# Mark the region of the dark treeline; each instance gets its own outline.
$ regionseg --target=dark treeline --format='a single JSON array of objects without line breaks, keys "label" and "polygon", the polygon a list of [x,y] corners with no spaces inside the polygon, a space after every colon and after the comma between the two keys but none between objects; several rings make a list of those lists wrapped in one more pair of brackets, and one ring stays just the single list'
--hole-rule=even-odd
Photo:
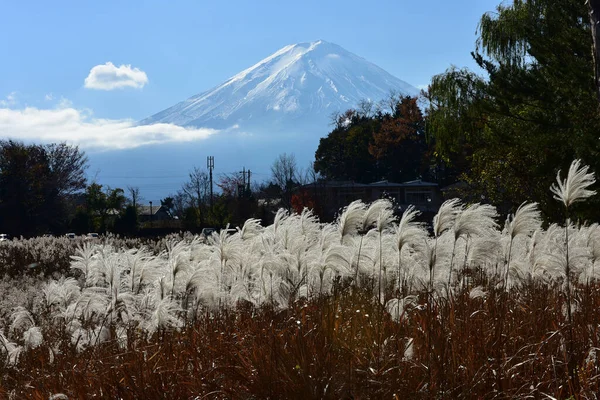
[{"label": "dark treeline", "polygon": [[357,109],[351,109],[342,114],[334,114],[333,119],[333,130],[321,140],[315,156],[315,170],[324,178],[330,180],[348,180],[364,183],[373,182],[384,179],[396,182],[408,181],[418,178],[433,179],[435,174],[435,162],[432,152],[432,144],[427,139],[425,133],[425,120],[417,102],[417,98],[403,97],[391,93],[388,99],[377,104],[364,100]]},{"label": "dark treeline", "polygon": [[87,158],[79,149],[65,144],[29,145],[14,141],[0,141],[0,225],[3,233],[28,236],[37,235],[52,231],[61,231],[67,228],[73,215],[76,194],[85,188],[85,169],[87,165]]},{"label": "dark treeline", "polygon": [[[259,218],[265,223],[270,223],[276,210],[281,207],[292,209],[292,190],[303,182],[303,172],[298,168],[294,155],[281,154],[273,163],[271,180],[261,184],[251,181],[250,173],[221,175],[216,178],[214,184],[214,196],[210,197],[210,179],[207,171],[194,167],[178,192],[163,199],[149,210],[139,189],[133,185],[124,188],[111,188],[95,182],[87,182],[85,172],[88,166],[88,159],[80,148],[63,143],[46,145],[26,144],[16,140],[0,141],[0,232],[15,237],[28,237],[46,234],[60,235],[69,232],[78,234],[111,232],[126,235],[151,235],[183,230],[197,232],[205,227],[223,228],[230,224],[236,227],[249,218]],[[152,213],[161,207],[168,217],[160,219]]]}]

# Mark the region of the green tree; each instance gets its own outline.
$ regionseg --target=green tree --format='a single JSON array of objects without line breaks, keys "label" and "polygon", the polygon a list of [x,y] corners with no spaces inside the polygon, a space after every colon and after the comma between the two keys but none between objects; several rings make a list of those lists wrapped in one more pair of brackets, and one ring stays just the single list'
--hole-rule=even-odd
[{"label": "green tree", "polygon": [[437,153],[462,171],[462,177],[479,193],[483,194],[506,212],[525,200],[538,201],[545,213],[555,216],[559,210],[551,201],[548,191],[558,168],[567,168],[573,158],[581,158],[599,171],[597,131],[600,125],[593,73],[592,41],[586,5],[579,0],[539,0],[535,1],[518,1],[498,6],[496,12],[483,15],[479,27],[479,37],[473,58],[485,72],[484,77],[467,70],[451,69],[433,78],[428,95],[430,107],[427,120],[428,134],[435,139]]},{"label": "green tree", "polygon": [[114,224],[122,215],[125,210],[126,198],[123,189],[119,188],[113,189],[109,188],[103,189],[103,186],[97,183],[91,183],[86,190],[86,201],[87,211],[91,217],[92,223],[91,225],[95,231],[104,232],[114,228]]},{"label": "green tree", "polygon": [[102,189],[102,185],[94,182],[87,187],[86,192],[86,206],[91,222],[90,227],[96,231],[105,231],[106,227],[106,218],[108,213],[108,209],[106,195]]},{"label": "green tree", "polygon": [[113,229],[117,233],[127,235],[133,235],[137,233],[139,228],[138,225],[138,217],[137,208],[132,205],[127,205],[123,211],[115,221]]},{"label": "green tree", "polygon": [[336,116],[334,129],[327,136],[321,139],[315,155],[314,169],[327,180],[353,180],[359,182],[371,182],[380,178],[376,168],[378,163],[369,151],[369,146],[373,139],[373,132],[378,130],[380,123],[379,118],[366,116],[354,110],[348,110],[343,114]]},{"label": "green tree", "polygon": [[373,132],[373,136],[368,148],[371,155],[377,160],[378,169],[381,175],[392,181],[401,182],[411,180],[428,174],[428,144],[426,140],[424,119],[420,109],[417,104],[417,99],[408,96],[400,99],[395,102],[393,113],[382,115],[379,129]]},{"label": "green tree", "polygon": [[70,229],[75,233],[80,234],[84,234],[93,230],[93,224],[92,217],[88,211],[85,206],[78,206],[76,209],[75,214],[73,218],[70,223]]},{"label": "green tree", "polygon": [[48,156],[50,170],[52,171],[52,182],[57,191],[59,196],[72,195],[76,193],[80,193],[86,186],[86,182],[85,171],[87,167],[88,160],[84,152],[80,151],[78,147],[69,145],[65,143],[51,144],[44,146]]},{"label": "green tree", "polygon": [[26,144],[16,141],[0,141],[0,230],[13,235],[33,236],[48,232],[61,232],[65,230],[70,216],[70,205],[76,193],[85,187],[85,170],[87,163],[85,156],[78,148],[62,144],[42,145]]},{"label": "green tree", "polygon": [[371,103],[361,102],[359,110],[348,110],[343,114],[335,116],[333,129],[326,137],[321,139],[315,155],[314,170],[327,180],[351,180],[362,183],[368,183],[384,179],[399,182],[416,179],[420,177],[429,178],[431,151],[431,147],[425,134],[425,120],[415,98],[398,96],[392,93],[384,103],[388,111],[383,111],[381,107],[373,112]]},{"label": "green tree", "polygon": [[206,223],[211,227],[224,227],[233,220],[233,213],[231,209],[235,210],[237,207],[230,205],[236,203],[238,199],[232,196],[228,196],[224,194],[216,196],[216,197],[213,203],[213,208],[210,214],[209,219]]}]

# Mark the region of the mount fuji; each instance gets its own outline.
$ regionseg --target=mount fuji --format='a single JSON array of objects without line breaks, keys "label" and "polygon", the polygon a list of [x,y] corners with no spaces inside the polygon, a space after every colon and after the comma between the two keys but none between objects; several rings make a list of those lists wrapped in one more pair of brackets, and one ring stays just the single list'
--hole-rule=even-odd
[{"label": "mount fuji", "polygon": [[260,181],[270,179],[270,166],[280,153],[294,153],[299,167],[304,168],[313,160],[320,138],[326,136],[331,129],[331,115],[357,106],[361,100],[381,101],[391,93],[416,96],[419,90],[375,65],[337,45],[320,40],[313,42],[288,45],[221,84],[140,121],[140,125],[163,123],[170,123],[186,127],[211,128],[218,131],[206,139],[194,142],[143,146],[127,150],[89,154],[92,166],[101,182],[112,187],[138,186],[146,200],[156,200],[176,192],[186,180],[188,172],[195,166],[203,167],[207,156],[215,156],[215,174],[236,173],[244,168],[253,170],[253,179]]},{"label": "mount fuji", "polygon": [[146,119],[142,120],[140,124],[169,123],[180,125],[224,129],[235,126],[242,130],[263,128],[271,132],[275,128],[288,129],[301,124],[321,125],[320,137],[326,135],[328,118],[334,112],[354,107],[362,100],[378,101],[388,96],[391,90],[403,95],[417,95],[419,91],[409,84],[393,76],[377,66],[335,44],[321,41],[286,46],[249,68],[232,77],[222,84],[179,103]]}]

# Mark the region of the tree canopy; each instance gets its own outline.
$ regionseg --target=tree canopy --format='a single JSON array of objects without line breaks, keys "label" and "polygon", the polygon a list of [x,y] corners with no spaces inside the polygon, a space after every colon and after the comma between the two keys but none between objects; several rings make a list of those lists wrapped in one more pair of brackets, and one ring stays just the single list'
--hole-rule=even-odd
[{"label": "tree canopy", "polygon": [[67,226],[71,212],[69,205],[74,200],[73,195],[83,190],[86,184],[85,171],[88,162],[85,154],[76,147],[65,144],[37,145],[10,140],[0,141],[0,230],[4,233],[27,236],[62,230]]},{"label": "tree canopy", "polygon": [[363,106],[356,110],[352,109],[334,117],[334,128],[326,137],[321,139],[315,155],[314,169],[324,178],[331,180],[351,180],[365,183],[385,179],[400,182],[425,177],[429,174],[430,148],[425,135],[425,122],[416,98],[396,96],[392,94],[388,100],[389,110],[384,112],[381,106],[373,113],[371,108]]},{"label": "tree canopy", "polygon": [[584,2],[577,0],[533,0],[529,1],[516,1],[498,6],[496,12],[485,14],[479,23],[477,47],[471,55],[486,74],[482,77],[469,70],[453,68],[433,78],[427,94],[429,105],[427,120],[428,135],[435,140],[437,154],[462,172],[462,177],[476,191],[483,194],[505,212],[513,209],[524,200],[538,201],[546,214],[555,215],[557,210],[547,192],[559,168],[566,169],[574,158],[580,158],[600,172],[598,133],[600,126],[594,74],[593,55],[588,10]]}]

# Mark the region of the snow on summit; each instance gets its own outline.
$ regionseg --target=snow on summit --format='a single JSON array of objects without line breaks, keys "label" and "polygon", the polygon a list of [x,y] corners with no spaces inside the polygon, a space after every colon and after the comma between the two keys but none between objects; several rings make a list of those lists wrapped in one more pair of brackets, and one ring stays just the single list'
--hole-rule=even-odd
[{"label": "snow on summit", "polygon": [[205,92],[201,93],[143,120],[140,124],[169,123],[185,126],[208,127],[221,129],[237,125],[242,129],[253,128],[267,128],[310,123],[327,124],[328,118],[333,112],[355,107],[360,100],[369,99],[376,101],[383,99],[393,90],[408,95],[418,95],[418,89],[386,72],[377,66],[335,44],[320,40],[313,42],[286,46],[249,68],[232,77],[222,84]]}]

